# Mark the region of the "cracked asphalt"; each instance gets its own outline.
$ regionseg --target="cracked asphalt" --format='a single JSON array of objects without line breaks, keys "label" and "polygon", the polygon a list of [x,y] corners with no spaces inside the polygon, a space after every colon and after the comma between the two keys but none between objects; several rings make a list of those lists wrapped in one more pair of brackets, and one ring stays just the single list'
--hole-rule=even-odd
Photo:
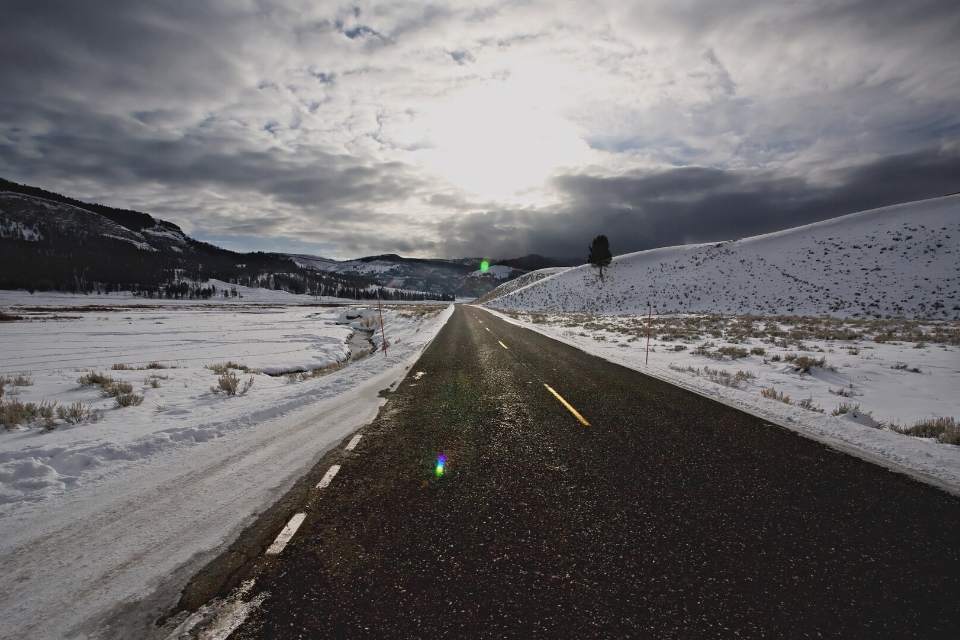
[{"label": "cracked asphalt", "polygon": [[[392,638],[396,637],[693,638],[960,638],[960,499],[806,439],[757,418],[520,328],[474,307],[460,306],[390,399],[353,452],[338,451],[334,461],[343,466],[330,486],[304,503],[284,506],[290,512],[307,509],[307,519],[281,555],[264,562],[255,591],[269,593],[264,603],[230,638]],[[548,383],[591,424],[585,427],[543,386]],[[434,466],[440,453],[447,457],[444,475],[437,477]]]}]

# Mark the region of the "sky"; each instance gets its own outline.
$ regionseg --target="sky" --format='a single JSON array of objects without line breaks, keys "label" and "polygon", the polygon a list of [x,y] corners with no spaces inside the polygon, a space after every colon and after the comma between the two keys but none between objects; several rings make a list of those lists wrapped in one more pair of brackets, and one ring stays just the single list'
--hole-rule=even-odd
[{"label": "sky", "polygon": [[605,233],[615,254],[668,245],[739,238],[878,206],[960,191],[960,5],[954,0],[866,0],[570,2],[563,1],[334,3],[292,0],[249,0],[140,2],[4,0],[0,36],[0,177],[119,207],[132,208],[175,222],[195,237],[233,249],[311,253],[340,259],[383,253],[438,257],[546,255],[582,259],[592,236]]}]

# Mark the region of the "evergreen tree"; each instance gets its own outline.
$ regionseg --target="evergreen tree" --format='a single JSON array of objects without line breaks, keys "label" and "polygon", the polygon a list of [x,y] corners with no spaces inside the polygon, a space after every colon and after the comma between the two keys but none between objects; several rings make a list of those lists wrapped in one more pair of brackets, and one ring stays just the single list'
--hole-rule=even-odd
[{"label": "evergreen tree", "polygon": [[601,282],[603,282],[603,269],[611,264],[613,257],[610,251],[608,238],[604,235],[599,235],[593,239],[588,249],[589,253],[587,259],[588,263],[599,269]]}]

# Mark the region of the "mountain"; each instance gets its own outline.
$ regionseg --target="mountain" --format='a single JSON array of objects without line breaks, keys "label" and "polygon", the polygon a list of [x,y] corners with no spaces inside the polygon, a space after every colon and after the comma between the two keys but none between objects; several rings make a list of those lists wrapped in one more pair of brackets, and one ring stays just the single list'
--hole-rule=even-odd
[{"label": "mountain", "polygon": [[[202,284],[210,278],[241,285],[340,297],[361,298],[377,296],[378,287],[372,279],[358,274],[328,273],[301,267],[285,254],[256,252],[246,253],[233,252],[189,237],[176,225],[145,213],[83,202],[45,190],[0,179],[0,289],[61,290],[82,292],[128,290],[150,295],[213,295],[211,288]],[[422,298],[423,294],[392,290],[380,290],[385,298]]]},{"label": "mountain", "polygon": [[488,267],[485,271],[481,269],[482,258],[438,259],[408,258],[393,254],[384,254],[343,261],[308,255],[290,255],[292,259],[300,266],[322,272],[346,274],[370,278],[382,286],[411,289],[439,293],[452,293],[459,297],[473,298],[485,294],[503,282],[520,276],[530,269],[546,264],[555,265],[558,261],[541,256],[533,255],[513,259],[489,261]]},{"label": "mountain", "polygon": [[960,194],[869,210],[782,231],[733,241],[669,247],[617,256],[605,273],[605,280],[600,282],[597,270],[588,265],[550,272],[538,279],[533,271],[524,287],[509,283],[487,303],[499,309],[626,314],[646,313],[649,303],[656,313],[690,313],[832,315],[852,317],[899,317],[960,320]]}]

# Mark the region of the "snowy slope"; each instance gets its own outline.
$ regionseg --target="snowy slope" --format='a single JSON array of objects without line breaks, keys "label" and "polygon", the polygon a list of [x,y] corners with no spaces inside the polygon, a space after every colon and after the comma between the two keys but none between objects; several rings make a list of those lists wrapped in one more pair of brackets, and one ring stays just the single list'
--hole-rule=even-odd
[{"label": "snowy slope", "polygon": [[551,267],[529,272],[506,282],[498,286],[486,294],[480,297],[478,301],[483,303],[500,297],[543,279],[549,277],[567,270],[570,267]]},{"label": "snowy slope", "polygon": [[828,314],[853,317],[894,316],[957,319],[960,313],[960,194],[866,211],[769,234],[728,242],[669,247],[618,256],[605,274],[605,282],[600,283],[596,269],[588,265],[572,268],[504,295],[487,304],[500,309],[626,314],[644,312],[649,302],[657,313],[707,312],[765,314]]}]

